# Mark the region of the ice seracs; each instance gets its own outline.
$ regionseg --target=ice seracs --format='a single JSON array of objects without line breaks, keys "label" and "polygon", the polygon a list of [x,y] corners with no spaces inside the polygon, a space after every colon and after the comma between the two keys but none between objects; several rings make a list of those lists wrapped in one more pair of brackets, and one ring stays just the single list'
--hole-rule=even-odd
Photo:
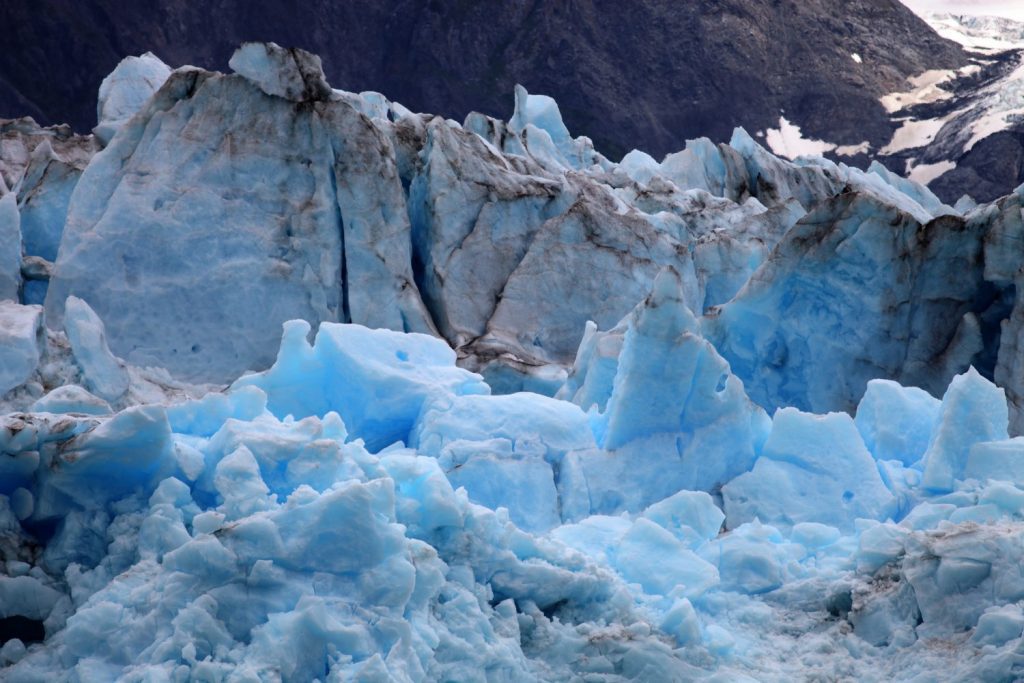
[{"label": "ice seracs", "polygon": [[[947,206],[925,187],[874,164],[865,171],[815,157],[780,160],[739,129],[727,145],[699,139],[661,161],[636,151],[614,164],[567,131],[554,100],[518,89],[509,123],[474,113],[461,124],[412,112],[378,93],[331,90],[314,56],[270,44],[245,44],[232,58],[233,75],[178,68],[153,92],[138,68],[163,73],[149,57],[123,64],[105,92],[112,135],[102,151],[26,124],[12,133],[2,165],[0,276],[9,296],[0,308],[0,470],[0,615],[13,637],[0,646],[4,680],[568,680],[927,679],[940,670],[965,681],[1021,678],[1020,537],[1024,522],[1024,444],[1012,435],[1021,412],[1019,275],[1020,194],[990,204]],[[30,215],[33,235],[56,249],[56,261],[18,244]]]}]

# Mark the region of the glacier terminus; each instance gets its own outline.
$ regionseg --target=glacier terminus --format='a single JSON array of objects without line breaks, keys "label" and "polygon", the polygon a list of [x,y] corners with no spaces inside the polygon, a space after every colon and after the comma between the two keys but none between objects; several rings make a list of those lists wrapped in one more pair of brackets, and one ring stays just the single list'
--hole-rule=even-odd
[{"label": "glacier terminus", "polygon": [[152,53],[124,59],[99,87],[98,127],[85,136],[23,118],[0,124],[0,681],[561,681],[1018,680],[1024,677],[1024,383],[1024,187],[990,203],[944,203],[923,185],[872,163],[866,170],[815,156],[781,159],[740,128],[725,145],[698,138],[660,161],[636,149],[615,163],[566,128],[555,99],[515,88],[508,121],[473,112],[462,122],[414,112],[378,93],[333,89],[315,54],[252,41],[235,50],[228,73],[167,65]]}]

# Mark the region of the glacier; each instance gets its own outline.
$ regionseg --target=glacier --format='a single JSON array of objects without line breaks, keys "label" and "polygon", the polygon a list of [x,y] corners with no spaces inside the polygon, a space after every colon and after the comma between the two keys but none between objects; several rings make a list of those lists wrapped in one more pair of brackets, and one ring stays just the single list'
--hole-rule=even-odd
[{"label": "glacier", "polygon": [[91,137],[22,120],[0,124],[0,510],[0,681],[535,681],[1014,680],[1024,676],[1024,461],[1020,278],[1021,189],[991,204],[946,206],[924,187],[876,166],[863,170],[817,158],[779,159],[739,129],[727,145],[696,139],[660,162],[637,150],[615,164],[565,128],[555,100],[517,88],[508,122],[474,113],[461,123],[411,112],[379,93],[333,90],[314,54],[248,42],[231,58],[232,75],[167,66],[151,53],[122,62],[100,88],[99,125]]}]

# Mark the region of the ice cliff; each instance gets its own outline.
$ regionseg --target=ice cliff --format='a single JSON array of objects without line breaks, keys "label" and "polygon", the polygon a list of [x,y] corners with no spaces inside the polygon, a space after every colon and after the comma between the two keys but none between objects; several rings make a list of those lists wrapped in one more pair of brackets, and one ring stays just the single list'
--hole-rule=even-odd
[{"label": "ice cliff", "polygon": [[379,94],[332,90],[313,54],[250,42],[235,52],[229,75],[165,66],[153,54],[124,61],[102,85],[96,136],[78,137],[23,120],[3,123],[0,193],[0,434],[0,679],[7,681],[774,680],[1013,680],[1023,675],[1024,443],[1021,438],[1023,313],[1016,292],[1023,230],[1020,193],[979,207],[945,206],[925,188],[874,165],[866,171],[816,158],[781,161],[739,129],[728,146],[697,139],[660,162],[638,151],[614,164],[566,129],[554,100],[518,89],[508,122],[473,114],[462,124],[409,111]]}]

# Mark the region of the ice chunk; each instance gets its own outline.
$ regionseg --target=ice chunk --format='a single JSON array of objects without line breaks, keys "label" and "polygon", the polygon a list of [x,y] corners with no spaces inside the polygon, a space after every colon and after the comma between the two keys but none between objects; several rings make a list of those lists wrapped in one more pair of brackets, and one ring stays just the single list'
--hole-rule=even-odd
[{"label": "ice chunk", "polygon": [[694,536],[701,541],[710,540],[717,536],[726,517],[706,492],[681,491],[647,508],[642,516],[653,521],[671,532],[684,542],[688,542]]},{"label": "ice chunk", "polygon": [[127,495],[137,488],[155,484],[162,469],[168,467],[171,461],[172,444],[170,427],[163,406],[151,405],[129,408],[103,422],[93,429],[67,440],[48,469],[35,511],[35,519],[49,519],[66,513],[65,498],[87,507],[98,507]]},{"label": "ice chunk", "polygon": [[657,276],[652,292],[619,327],[626,327],[606,410],[594,419],[598,443],[612,455],[584,458],[578,462],[591,493],[592,513],[605,513],[625,509],[639,510],[680,490],[711,490],[750,468],[767,433],[769,421],[763,411],[748,400],[741,382],[730,373],[729,366],[700,334],[699,325],[683,299],[681,277],[669,268]]},{"label": "ice chunk", "polygon": [[81,368],[87,387],[98,396],[109,401],[116,401],[127,391],[129,383],[128,373],[121,361],[112,354],[108,346],[103,323],[89,305],[81,299],[73,296],[67,298],[65,305],[64,326],[74,357]]},{"label": "ice chunk", "polygon": [[49,139],[44,139],[32,152],[31,159],[18,190],[21,232],[25,255],[36,256],[52,261],[56,259],[61,241],[72,194],[83,172],[84,164],[57,154]]},{"label": "ice chunk", "polygon": [[791,540],[811,550],[827,547],[837,542],[841,536],[841,532],[834,527],[814,522],[804,522],[793,525],[791,535]]},{"label": "ice chunk", "polygon": [[871,380],[857,408],[855,423],[869,451],[879,460],[897,460],[908,466],[917,462],[923,457],[938,421],[942,403],[921,389],[903,387],[895,382],[887,380]]},{"label": "ice chunk", "polygon": [[924,458],[923,486],[934,491],[952,491],[956,480],[963,478],[971,447],[978,443],[1008,439],[1008,408],[1004,390],[996,386],[984,378],[972,367],[965,373],[954,378],[943,398],[939,424]]},{"label": "ice chunk", "polygon": [[385,330],[371,330],[358,325],[322,323],[312,346],[306,339],[311,327],[304,320],[286,323],[277,361],[268,371],[240,378],[232,386],[233,390],[255,385],[267,394],[269,410],[279,417],[290,415],[297,417],[322,416],[331,411],[339,413],[353,437],[364,439],[369,449],[376,451],[397,441],[408,441],[410,431],[425,399],[433,392],[450,393],[456,395],[490,393],[481,377],[455,366],[455,354],[442,340],[422,334],[406,334]]},{"label": "ice chunk", "polygon": [[20,223],[20,218],[16,196],[13,192],[0,196],[0,300],[18,301],[21,284],[22,241]]},{"label": "ice chunk", "polygon": [[783,408],[776,413],[770,434],[760,457],[751,472],[742,475],[722,487],[728,526],[733,527],[756,518],[766,522],[787,526],[802,522],[819,522],[850,531],[856,518],[883,520],[896,512],[895,499],[883,482],[875,462],[865,447],[852,419],[847,414],[835,413],[821,416],[804,413],[792,408]]},{"label": "ice chunk", "polygon": [[267,395],[256,386],[244,386],[228,393],[210,393],[198,400],[192,400],[172,405],[167,408],[167,413],[173,432],[201,436],[212,436],[229,419],[246,421],[255,419],[265,412],[267,404]]},{"label": "ice chunk", "polygon": [[40,357],[45,348],[45,334],[42,326],[43,322],[42,307],[33,305],[24,306],[11,301],[0,301],[0,396],[27,381],[40,363]]},{"label": "ice chunk", "polygon": [[253,455],[244,445],[221,460],[217,465],[214,477],[214,484],[224,501],[221,510],[230,521],[251,515],[255,512],[270,509],[274,503],[269,496],[269,490],[260,475],[259,467]]},{"label": "ice chunk", "polygon": [[528,393],[520,393],[504,396],[471,395],[463,396],[439,396],[427,402],[413,429],[410,444],[422,452],[438,458],[454,486],[464,486],[473,501],[491,508],[507,507],[513,521],[529,531],[549,530],[561,521],[560,513],[571,506],[570,501],[587,499],[588,492],[576,490],[570,477],[558,482],[561,490],[556,490],[555,474],[568,453],[594,449],[595,444],[586,415],[574,404]]},{"label": "ice chunk", "polygon": [[66,413],[78,413],[90,415],[106,415],[112,412],[111,407],[106,401],[90,393],[79,385],[69,384],[55,388],[33,404],[31,410],[35,412]]},{"label": "ice chunk", "polygon": [[230,69],[250,80],[268,94],[299,102],[329,99],[332,93],[323,73],[320,57],[296,48],[284,48],[274,43],[247,42],[236,50],[229,61]]},{"label": "ice chunk", "polygon": [[98,124],[93,132],[103,145],[107,144],[124,122],[140,110],[147,99],[161,87],[170,75],[172,69],[149,51],[139,57],[131,56],[124,58],[102,82],[99,89],[97,108]]},{"label": "ice chunk", "polygon": [[721,580],[720,589],[752,594],[759,594],[773,590],[782,585],[785,577],[784,568],[791,558],[791,550],[775,527],[755,523],[745,524],[705,545],[699,552],[700,556],[717,567]]},{"label": "ice chunk", "polygon": [[964,478],[978,479],[983,481],[989,479],[1006,481],[1015,483],[1024,484],[1024,437],[1017,437],[1007,440],[976,443],[970,446],[964,471]]},{"label": "ice chunk", "polygon": [[1018,639],[1024,631],[1024,612],[1019,605],[1004,605],[1004,606],[988,608],[979,619],[974,633],[971,638],[972,642],[978,645],[993,645],[1000,646],[1007,642]]},{"label": "ice chunk", "polygon": [[692,598],[700,595],[720,582],[718,572],[715,567],[696,555],[665,529],[651,521],[642,518],[637,520],[621,539],[614,553],[614,565],[627,581],[640,583],[646,593],[657,595],[667,595],[673,593]]}]

